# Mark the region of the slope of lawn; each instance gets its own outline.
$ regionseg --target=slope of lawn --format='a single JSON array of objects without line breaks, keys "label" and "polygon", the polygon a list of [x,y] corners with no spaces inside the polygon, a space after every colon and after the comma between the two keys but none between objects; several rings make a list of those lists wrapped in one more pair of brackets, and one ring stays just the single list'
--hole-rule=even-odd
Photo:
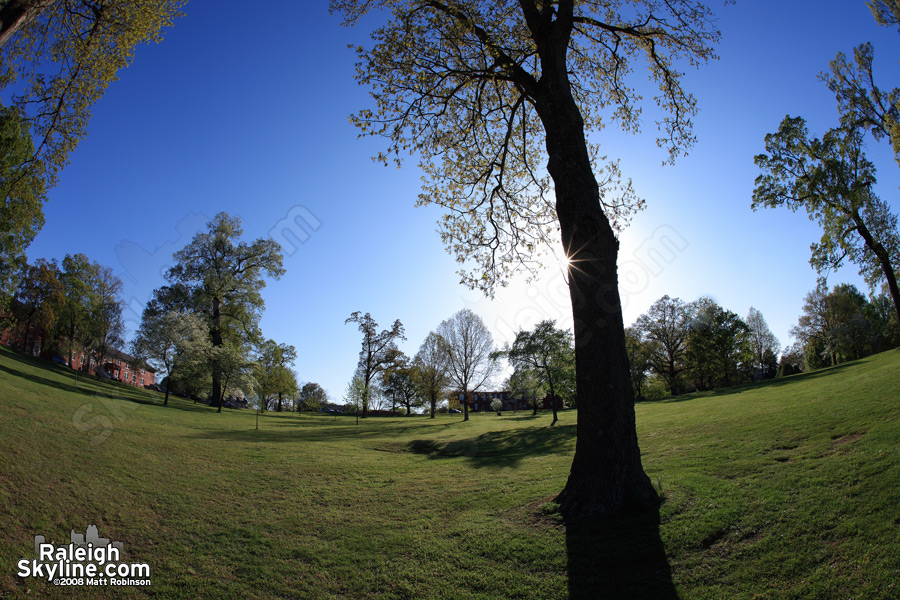
[{"label": "slope of lawn", "polygon": [[[215,411],[175,397],[163,408],[161,395],[80,377],[76,388],[71,371],[0,349],[0,598],[356,598],[401,599],[723,598],[900,599],[900,352],[893,351],[831,369],[758,385],[637,406],[637,418],[645,468],[665,498],[658,515],[629,516],[590,525],[566,526],[553,513],[552,496],[563,487],[574,447],[575,413],[568,410],[553,429],[548,416],[477,414],[466,424],[456,415],[366,420],[320,415],[266,414],[257,432],[252,411]],[[16,576],[18,559],[31,558],[35,533],[58,544],[94,523],[102,536],[124,542],[127,561],[151,564],[150,588],[64,588]]]}]

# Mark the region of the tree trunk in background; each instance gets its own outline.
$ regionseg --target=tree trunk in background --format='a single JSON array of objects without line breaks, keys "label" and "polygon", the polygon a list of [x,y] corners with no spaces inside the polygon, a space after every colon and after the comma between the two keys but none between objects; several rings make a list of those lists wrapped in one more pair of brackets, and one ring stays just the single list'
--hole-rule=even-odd
[{"label": "tree trunk in background", "polygon": [[[213,348],[217,348],[222,346],[223,342],[221,330],[221,317],[220,302],[218,298],[213,298],[213,309],[211,335]],[[221,412],[222,408],[222,385],[220,367],[215,360],[212,365],[212,397],[210,406],[218,406],[217,412]]]}]

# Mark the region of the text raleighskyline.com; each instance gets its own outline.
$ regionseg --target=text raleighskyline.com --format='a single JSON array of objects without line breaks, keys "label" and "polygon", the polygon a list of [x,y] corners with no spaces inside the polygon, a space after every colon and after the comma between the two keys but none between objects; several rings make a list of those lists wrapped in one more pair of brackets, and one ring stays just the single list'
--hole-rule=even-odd
[{"label": "text raleighskyline.com", "polygon": [[139,586],[150,585],[150,566],[146,563],[122,563],[123,544],[98,537],[96,526],[91,525],[85,536],[72,532],[72,542],[66,545],[57,545],[45,542],[43,536],[35,536],[35,559],[24,558],[17,562],[17,576],[25,578],[31,577],[45,579],[55,585],[69,586],[74,585],[98,585]]}]

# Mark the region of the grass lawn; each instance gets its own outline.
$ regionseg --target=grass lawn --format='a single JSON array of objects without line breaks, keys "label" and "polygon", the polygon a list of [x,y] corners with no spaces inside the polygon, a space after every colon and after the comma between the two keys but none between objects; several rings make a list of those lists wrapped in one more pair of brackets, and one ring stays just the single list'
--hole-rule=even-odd
[{"label": "grass lawn", "polygon": [[[0,349],[0,598],[162,598],[457,599],[668,598],[697,599],[900,599],[900,352],[892,351],[831,369],[752,386],[638,405],[637,421],[645,468],[665,498],[658,515],[632,516],[569,528],[554,516],[550,500],[564,486],[574,446],[576,412],[562,412],[560,423],[550,429],[550,416],[476,414],[465,424],[458,415],[365,420],[320,415],[266,414],[256,432],[253,411],[215,411],[174,397],[164,408],[161,395],[124,386],[80,378],[76,389],[71,371]],[[150,588],[66,588],[16,576],[18,560],[31,557],[36,533],[59,545],[93,522],[104,537],[124,542],[127,562],[149,562],[152,582]]]}]

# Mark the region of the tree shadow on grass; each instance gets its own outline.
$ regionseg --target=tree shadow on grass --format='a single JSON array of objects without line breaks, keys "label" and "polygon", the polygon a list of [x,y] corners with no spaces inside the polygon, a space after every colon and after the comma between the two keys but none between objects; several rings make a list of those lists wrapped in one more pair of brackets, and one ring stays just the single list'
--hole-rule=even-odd
[{"label": "tree shadow on grass", "polygon": [[67,382],[57,380],[25,372],[8,365],[0,364],[0,371],[6,372],[14,377],[18,377],[23,379],[29,381],[70,393],[76,393],[91,396],[95,395],[95,390],[84,388],[75,389],[72,385]]},{"label": "tree shadow on grass", "polygon": [[571,452],[575,437],[575,425],[558,425],[554,427],[535,427],[485,433],[474,438],[460,440],[438,441],[427,439],[420,439],[409,442],[406,447],[411,452],[424,455],[430,459],[443,459],[463,457],[475,467],[512,467],[528,456]]},{"label": "tree shadow on grass", "polygon": [[610,517],[583,522],[566,523],[566,538],[569,590],[569,600],[679,600],[673,581],[664,546],[659,535],[659,510],[649,510],[641,513]]},{"label": "tree shadow on grass", "polygon": [[355,439],[390,439],[416,430],[438,432],[455,425],[456,421],[443,421],[417,420],[416,422],[386,423],[371,418],[356,425],[352,418],[340,417],[334,420],[328,417],[298,418],[285,417],[275,420],[262,416],[259,429],[255,430],[253,418],[256,412],[247,412],[247,429],[210,430],[193,435],[202,439],[222,439],[238,442],[276,442],[280,443],[313,442],[331,442]]},{"label": "tree shadow on grass", "polygon": [[[162,394],[157,398],[125,383],[102,379],[80,372],[76,375],[76,371],[66,366],[57,365],[39,358],[32,357],[15,351],[6,351],[0,355],[9,361],[8,365],[0,363],[0,370],[13,376],[70,394],[91,397],[89,398],[102,397],[151,406],[162,406]],[[203,409],[187,404],[173,404],[170,397],[169,408],[186,411],[195,411]],[[16,368],[15,362],[38,371],[27,371]],[[40,372],[47,373],[44,377]]]}]

